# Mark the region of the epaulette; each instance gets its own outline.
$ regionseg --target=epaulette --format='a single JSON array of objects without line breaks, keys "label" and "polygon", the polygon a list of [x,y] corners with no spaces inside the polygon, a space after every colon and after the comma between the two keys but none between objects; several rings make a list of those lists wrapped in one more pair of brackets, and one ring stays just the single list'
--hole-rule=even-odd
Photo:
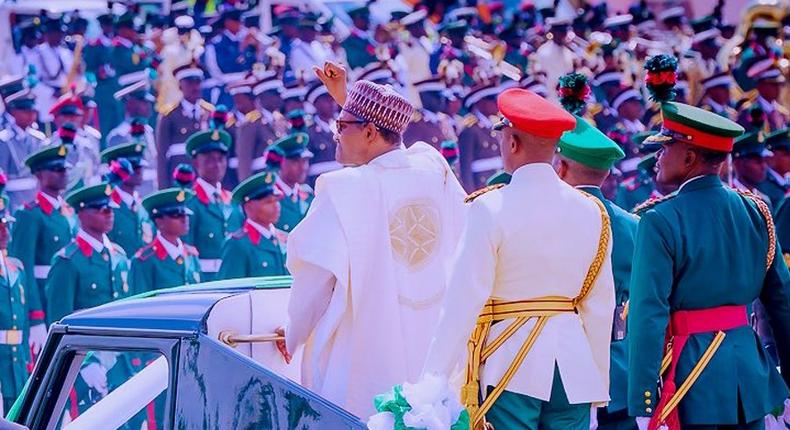
[{"label": "epaulette", "polygon": [[142,248],[140,249],[136,252],[134,257],[141,261],[144,261],[151,257],[151,256],[155,254],[154,250],[153,249],[153,243],[155,242],[153,242],[146,245]]},{"label": "epaulette", "polygon": [[768,250],[766,256],[766,270],[770,268],[773,262],[776,251],[776,230],[770,207],[768,205],[761,197],[749,191],[735,189],[735,191],[754,202],[758,210],[765,220],[766,224],[769,243]]},{"label": "epaulette", "polygon": [[470,113],[463,117],[462,122],[463,127],[466,128],[470,127],[476,124],[477,124],[478,120],[477,116],[473,114]]},{"label": "epaulette", "polygon": [[27,134],[39,140],[43,141],[47,139],[47,136],[42,132],[38,130],[28,127],[26,130]]},{"label": "epaulette", "polygon": [[10,140],[13,135],[11,131],[7,129],[2,129],[4,130],[0,130],[0,141],[4,141],[5,142]]},{"label": "epaulette", "polygon": [[416,109],[415,109],[413,113],[411,121],[414,122],[418,122],[422,120],[423,116],[420,110]]},{"label": "epaulette", "polygon": [[13,266],[16,270],[20,271],[24,269],[24,266],[20,259],[16,259],[18,258],[8,256],[7,258],[6,256],[6,260],[9,265],[9,266]]},{"label": "epaulette", "polygon": [[23,205],[24,209],[30,210],[38,206],[38,203],[35,199],[24,203]]},{"label": "epaulette", "polygon": [[249,123],[253,123],[257,121],[262,118],[262,116],[261,112],[257,110],[253,110],[244,115],[246,119]]},{"label": "epaulette", "polygon": [[98,140],[100,140],[102,136],[101,132],[98,130],[88,125],[83,126],[83,128],[88,135]]},{"label": "epaulette", "polygon": [[272,115],[275,120],[284,120],[286,119],[284,115],[278,110],[276,110],[272,112]]},{"label": "epaulette", "polygon": [[113,247],[113,250],[117,253],[125,257],[127,256],[127,255],[124,249],[119,245],[115,243],[112,243]]},{"label": "epaulette", "polygon": [[202,107],[205,111],[209,112],[213,112],[216,109],[214,105],[205,100],[201,99],[199,99],[197,104]]},{"label": "epaulette", "polygon": [[175,109],[179,104],[180,103],[169,103],[162,105],[160,108],[160,112],[159,112],[162,116],[166,116],[173,112]]},{"label": "epaulette", "polygon": [[603,111],[603,107],[601,103],[596,103],[591,105],[587,108],[587,112],[591,115],[595,115]]},{"label": "epaulette", "polygon": [[247,235],[246,231],[244,229],[240,229],[236,231],[232,233],[231,232],[230,238],[237,240],[239,240],[243,238]]},{"label": "epaulette", "polygon": [[228,128],[233,126],[236,122],[236,117],[234,116],[229,116],[228,120],[225,123],[225,127]]},{"label": "epaulette", "polygon": [[647,210],[651,209],[657,205],[666,201],[676,196],[678,192],[674,192],[658,198],[652,198],[636,206],[632,211],[632,213],[639,216],[643,212]]},{"label": "epaulette", "polygon": [[632,192],[630,191],[634,191],[637,189],[641,186],[641,181],[638,181],[636,177],[634,176],[622,182],[622,184],[627,191]]},{"label": "epaulette", "polygon": [[312,193],[314,191],[312,187],[310,185],[306,184],[301,184],[300,187],[302,191],[308,192]]},{"label": "epaulette", "polygon": [[789,116],[790,114],[790,110],[789,110],[782,105],[777,105],[777,109],[781,114],[785,116]]},{"label": "epaulette", "polygon": [[186,250],[188,255],[197,256],[199,256],[199,253],[196,247],[186,244],[184,244]]},{"label": "epaulette", "polygon": [[484,187],[473,192],[468,195],[465,199],[465,203],[469,203],[473,201],[484,194],[494,190],[496,190],[505,186],[505,184],[499,183],[500,184],[495,184]]},{"label": "epaulette", "polygon": [[59,258],[70,259],[79,248],[73,239],[69,244],[59,250],[56,254]]}]

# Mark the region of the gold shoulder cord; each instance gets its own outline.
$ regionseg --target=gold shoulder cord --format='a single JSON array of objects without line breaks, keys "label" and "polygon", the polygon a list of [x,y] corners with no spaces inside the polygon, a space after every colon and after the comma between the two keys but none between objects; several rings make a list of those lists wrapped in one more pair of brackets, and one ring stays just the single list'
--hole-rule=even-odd
[{"label": "gold shoulder cord", "polygon": [[[579,306],[591,291],[604,263],[611,236],[609,216],[603,203],[587,193],[583,193],[598,205],[602,223],[597,251],[584,279],[583,285],[578,295],[574,298],[550,296],[527,300],[508,302],[495,299],[489,299],[479,317],[475,328],[468,342],[468,357],[466,375],[466,382],[462,389],[462,400],[470,414],[472,429],[481,430],[486,428],[485,415],[505,389],[518,370],[551,316],[563,313],[576,312]],[[481,393],[480,380],[480,368],[497,349],[533,317],[537,317],[536,323],[499,382],[480,406],[479,402]],[[487,344],[485,344],[492,324],[504,320],[513,320],[497,337]]]},{"label": "gold shoulder cord", "polygon": [[770,268],[773,263],[776,251],[776,235],[774,221],[770,209],[765,201],[761,198],[753,193],[748,191],[736,190],[741,195],[753,201],[756,205],[758,210],[765,220],[766,224],[769,243],[766,259],[766,271]]}]

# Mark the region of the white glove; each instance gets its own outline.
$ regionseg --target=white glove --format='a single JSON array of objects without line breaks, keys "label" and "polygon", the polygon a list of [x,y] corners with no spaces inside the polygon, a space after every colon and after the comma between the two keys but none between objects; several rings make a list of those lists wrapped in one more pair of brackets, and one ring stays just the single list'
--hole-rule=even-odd
[{"label": "white glove", "polygon": [[106,370],[99,363],[91,363],[80,370],[80,375],[89,387],[94,389],[105,397],[108,393]]},{"label": "white glove", "polygon": [[41,323],[30,327],[29,336],[29,346],[32,348],[33,354],[38,355],[46,340],[47,336],[47,330],[45,324]]}]

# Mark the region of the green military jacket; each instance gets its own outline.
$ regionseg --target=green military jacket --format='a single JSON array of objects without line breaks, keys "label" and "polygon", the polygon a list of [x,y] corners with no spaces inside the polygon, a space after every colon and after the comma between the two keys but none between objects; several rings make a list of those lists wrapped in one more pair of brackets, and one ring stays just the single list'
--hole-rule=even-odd
[{"label": "green military jacket", "polygon": [[287,275],[288,273],[285,267],[285,255],[283,247],[278,238],[273,233],[269,238],[265,237],[248,221],[243,227],[228,238],[224,245],[222,252],[222,263],[218,278],[225,279],[247,277],[268,276]]},{"label": "green military jacket", "polygon": [[766,180],[757,185],[757,189],[768,197],[773,208],[778,208],[789,188],[783,179],[781,179],[780,175],[773,170],[769,168]]},{"label": "green military jacket", "polygon": [[135,294],[202,282],[197,249],[185,243],[183,254],[175,259],[171,258],[159,237],[155,237],[153,241],[138,251],[131,262],[129,281]]},{"label": "green military jacket", "polygon": [[108,234],[109,239],[123,248],[127,255],[133,255],[141,248],[153,240],[154,229],[154,225],[139,201],[135,201],[133,207],[129,207],[122,199],[117,190],[114,190],[111,199],[116,203],[118,207],[113,209],[114,215],[114,221],[113,228]]},{"label": "green military jacket", "polygon": [[30,359],[30,350],[28,346],[27,337],[29,328],[28,315],[28,304],[25,286],[25,273],[22,264],[17,258],[0,257],[5,260],[5,265],[0,267],[0,331],[5,331],[5,343],[0,344],[0,384],[2,391],[2,397],[10,402],[19,395],[26,382],[28,375],[27,367]]},{"label": "green military jacket", "polygon": [[15,212],[16,223],[14,227],[9,251],[10,255],[19,259],[25,268],[28,304],[31,321],[31,326],[44,321],[46,305],[45,287],[47,276],[51,267],[52,258],[56,252],[68,244],[76,233],[76,220],[72,208],[62,201],[59,209],[55,209],[49,201],[39,192],[34,200]]},{"label": "green military jacket", "polygon": [[186,206],[194,212],[189,219],[190,224],[189,233],[182,239],[187,243],[197,248],[201,262],[201,271],[205,274],[206,280],[214,280],[220,265],[220,259],[224,242],[232,233],[240,228],[243,222],[243,216],[239,207],[231,203],[231,193],[226,190],[222,190],[218,199],[211,197],[198,181],[194,187],[195,197],[189,200]]},{"label": "green military jacket", "polygon": [[652,198],[656,198],[662,196],[656,192],[654,180],[648,173],[640,170],[636,176],[627,179],[618,185],[615,197],[615,204],[627,211],[631,211],[637,206]]},{"label": "green military jacket", "polygon": [[777,239],[784,253],[786,262],[790,262],[790,201],[785,197],[776,208],[774,218],[776,229]]},{"label": "green military jacket", "polygon": [[283,198],[280,202],[281,208],[280,218],[275,225],[276,228],[286,233],[290,233],[297,224],[305,217],[310,205],[315,197],[313,189],[308,184],[297,184],[294,188],[288,187],[280,178],[275,184],[283,194]]},{"label": "green military jacket", "polygon": [[[766,269],[769,246],[768,224],[754,201],[723,185],[716,175],[708,175],[687,182],[670,198],[642,212],[636,239],[631,281],[629,323],[628,409],[631,416],[650,416],[659,400],[656,384],[664,347],[664,335],[671,313],[680,310],[704,309],[727,305],[750,305],[759,297],[772,322],[780,362],[790,364],[790,274],[777,249],[771,266]],[[738,424],[740,403],[746,422],[760,420],[788,396],[788,389],[779,374],[770,362],[758,337],[750,326],[727,330],[720,348],[680,403],[679,412],[682,424]],[[714,333],[690,335],[678,362],[676,383],[679,387],[713,339]]]},{"label": "green military jacket", "polygon": [[634,246],[638,223],[638,218],[617,206],[605,198],[598,187],[583,186],[578,188],[592,195],[601,201],[604,205],[610,218],[612,234],[612,263],[616,302],[610,353],[610,395],[611,399],[608,405],[608,411],[612,413],[626,409],[627,403],[628,336],[625,311],[629,299],[631,270]]},{"label": "green military jacket", "polygon": [[78,310],[94,307],[132,294],[128,281],[129,261],[126,254],[119,245],[112,243],[110,247],[105,246],[102,252],[98,252],[84,239],[79,235],[53,257],[51,270],[46,284],[47,308],[47,320],[50,324]]}]

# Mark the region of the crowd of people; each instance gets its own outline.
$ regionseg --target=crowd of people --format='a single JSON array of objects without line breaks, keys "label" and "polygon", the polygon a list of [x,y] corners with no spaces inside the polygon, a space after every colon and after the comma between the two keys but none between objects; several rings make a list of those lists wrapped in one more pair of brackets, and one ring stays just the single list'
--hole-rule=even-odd
[{"label": "crowd of people", "polygon": [[[655,10],[642,1],[625,10],[607,10],[606,1],[594,6],[537,8],[527,1],[515,9],[498,2],[404,4],[384,20],[371,12],[382,1],[352,6],[342,18],[286,5],[273,6],[274,28],[261,30],[258,7],[227,0],[207,8],[205,2],[179,2],[165,15],[115,1],[92,23],[75,11],[65,15],[12,16],[16,56],[4,67],[12,73],[0,77],[0,163],[3,198],[0,202],[0,277],[9,291],[0,295],[0,384],[6,410],[18,395],[46,338],[47,327],[69,313],[142,292],[211,280],[288,274],[285,249],[297,251],[288,267],[300,267],[293,289],[306,303],[329,303],[337,279],[311,268],[338,249],[326,245],[349,237],[348,224],[374,222],[337,215],[328,207],[372,202],[379,190],[359,185],[359,194],[334,194],[301,225],[316,196],[313,187],[320,175],[373,160],[340,144],[344,131],[361,141],[376,142],[375,134],[417,153],[433,147],[461,186],[431,189],[432,175],[395,179],[387,198],[419,189],[435,198],[451,199],[512,181],[500,129],[509,127],[554,140],[575,127],[582,141],[607,142],[592,150],[577,141],[560,141],[555,168],[563,180],[605,200],[608,216],[629,225],[625,234],[612,227],[616,242],[608,272],[615,272],[615,331],[605,319],[594,321],[617,340],[624,340],[631,253],[622,250],[622,234],[633,244],[636,222],[627,212],[638,212],[678,193],[679,181],[662,180],[655,165],[671,120],[676,133],[694,136],[699,124],[672,110],[653,91],[662,88],[678,104],[696,106],[742,127],[718,175],[731,187],[757,196],[776,220],[777,247],[790,250],[790,212],[782,203],[790,188],[790,88],[787,84],[790,14],[780,6],[747,13],[740,27],[726,24],[722,16],[723,1],[695,20],[683,6]],[[425,243],[411,250],[413,219],[431,217],[417,205],[397,214],[398,223],[388,226],[393,245],[407,266],[425,268]],[[515,88],[530,92],[515,101],[541,107],[547,116],[561,105],[578,118],[572,126],[554,121],[536,123],[553,131],[546,135],[526,124],[535,119],[497,97]],[[779,357],[763,308],[757,304],[754,323],[772,361]],[[604,423],[627,418],[625,393],[612,391],[610,407],[599,412]],[[318,321],[307,318],[290,326],[289,343],[304,344]],[[612,355],[612,387],[625,385],[625,349]],[[434,222],[448,227],[440,233],[453,236],[463,227],[446,207]],[[349,81],[374,85],[341,92],[333,82],[347,71]],[[714,120],[704,139],[726,139],[729,135]],[[353,412],[370,413],[368,396],[348,402]],[[106,377],[85,374],[86,384],[106,390]],[[578,395],[587,403],[603,402],[608,395],[590,391]],[[428,342],[403,361],[422,364]],[[592,374],[603,368],[598,351],[587,364]],[[467,268],[487,269],[470,255]],[[561,213],[567,202],[544,201]],[[546,382],[564,372],[546,368]],[[438,304],[425,290],[413,295]],[[288,241],[297,224],[301,229],[294,244]],[[408,282],[423,286],[433,274]],[[403,370],[413,380],[422,368]],[[578,179],[596,177],[603,170],[599,184]],[[401,160],[377,161],[397,167]]]}]

